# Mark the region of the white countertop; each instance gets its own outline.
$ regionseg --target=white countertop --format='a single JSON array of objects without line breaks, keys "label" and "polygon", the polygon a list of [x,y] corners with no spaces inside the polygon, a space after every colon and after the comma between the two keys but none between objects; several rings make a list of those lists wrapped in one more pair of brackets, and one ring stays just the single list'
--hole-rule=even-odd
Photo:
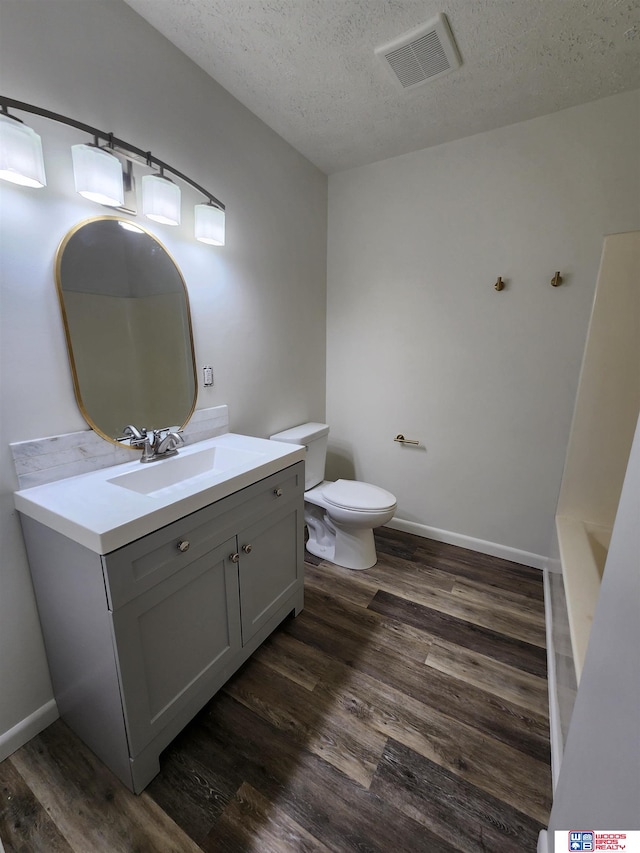
[{"label": "white countertop", "polygon": [[[38,521],[97,553],[106,554],[304,459],[304,447],[231,433],[227,433],[180,449],[178,456],[143,465],[137,460],[15,492],[14,501],[18,511]],[[215,447],[231,448],[257,454],[253,459],[221,472],[209,471],[147,494],[117,485],[117,479],[127,473],[157,466],[170,466],[184,458]]]}]

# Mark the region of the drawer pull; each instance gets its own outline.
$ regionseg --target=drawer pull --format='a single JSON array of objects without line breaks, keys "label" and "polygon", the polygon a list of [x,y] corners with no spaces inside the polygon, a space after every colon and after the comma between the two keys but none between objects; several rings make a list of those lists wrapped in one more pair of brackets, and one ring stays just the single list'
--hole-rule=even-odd
[{"label": "drawer pull", "polygon": [[190,542],[187,540],[182,540],[177,543],[177,547],[179,551],[184,552],[188,551],[190,546]]},{"label": "drawer pull", "polygon": [[252,552],[252,545],[250,544],[246,544],[242,546],[242,550],[243,552],[248,554]]},{"label": "drawer pull", "polygon": [[274,495],[277,497],[281,497],[283,493],[283,491],[281,488],[278,488],[274,489]]},{"label": "drawer pull", "polygon": [[238,553],[235,553],[228,556],[232,563],[238,563],[240,559],[240,555]]}]

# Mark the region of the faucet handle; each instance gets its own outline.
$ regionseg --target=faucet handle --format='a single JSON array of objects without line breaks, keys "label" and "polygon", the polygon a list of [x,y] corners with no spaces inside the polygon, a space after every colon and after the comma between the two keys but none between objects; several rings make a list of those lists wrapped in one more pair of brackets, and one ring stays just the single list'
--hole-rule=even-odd
[{"label": "faucet handle", "polygon": [[144,428],[139,429],[131,424],[124,427],[123,432],[123,438],[118,440],[124,441],[129,440],[130,447],[140,447],[147,441],[147,430]]},{"label": "faucet handle", "polygon": [[156,431],[158,438],[163,439],[171,436],[175,445],[184,444],[184,439],[182,435],[182,429],[176,426],[171,426],[162,428]]},{"label": "faucet handle", "polygon": [[130,437],[139,441],[145,438],[146,432],[147,431],[143,428],[140,430],[133,425],[134,424],[129,424],[123,428],[123,433],[125,437]]},{"label": "faucet handle", "polygon": [[170,430],[165,437],[164,441],[165,440],[171,448],[175,449],[182,444],[184,444],[184,439],[180,433]]}]

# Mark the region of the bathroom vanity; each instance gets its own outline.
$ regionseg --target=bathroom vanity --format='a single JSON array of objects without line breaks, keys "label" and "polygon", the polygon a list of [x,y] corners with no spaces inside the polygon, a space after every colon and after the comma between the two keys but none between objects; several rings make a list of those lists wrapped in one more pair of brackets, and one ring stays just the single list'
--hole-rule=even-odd
[{"label": "bathroom vanity", "polygon": [[159,770],[159,753],[290,612],[299,613],[303,606],[303,527],[304,449],[228,433],[185,449],[177,457],[141,467],[137,461],[17,492],[14,499],[21,518],[59,715],[133,792],[139,793]]}]

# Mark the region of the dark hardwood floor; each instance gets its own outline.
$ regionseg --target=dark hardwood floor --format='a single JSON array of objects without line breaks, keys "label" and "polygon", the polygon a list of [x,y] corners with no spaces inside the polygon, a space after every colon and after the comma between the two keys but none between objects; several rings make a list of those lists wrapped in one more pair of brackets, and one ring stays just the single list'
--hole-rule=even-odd
[{"label": "dark hardwood floor", "polygon": [[286,621],[176,739],[161,757],[162,771],[139,798],[129,793],[59,720],[0,765],[0,833],[6,852],[143,853],[305,853],[311,851],[406,853],[535,853],[538,831],[547,824],[551,793],[542,574],[534,569],[384,528],[377,533],[379,563],[371,570],[356,573],[308,558],[304,612]]}]

